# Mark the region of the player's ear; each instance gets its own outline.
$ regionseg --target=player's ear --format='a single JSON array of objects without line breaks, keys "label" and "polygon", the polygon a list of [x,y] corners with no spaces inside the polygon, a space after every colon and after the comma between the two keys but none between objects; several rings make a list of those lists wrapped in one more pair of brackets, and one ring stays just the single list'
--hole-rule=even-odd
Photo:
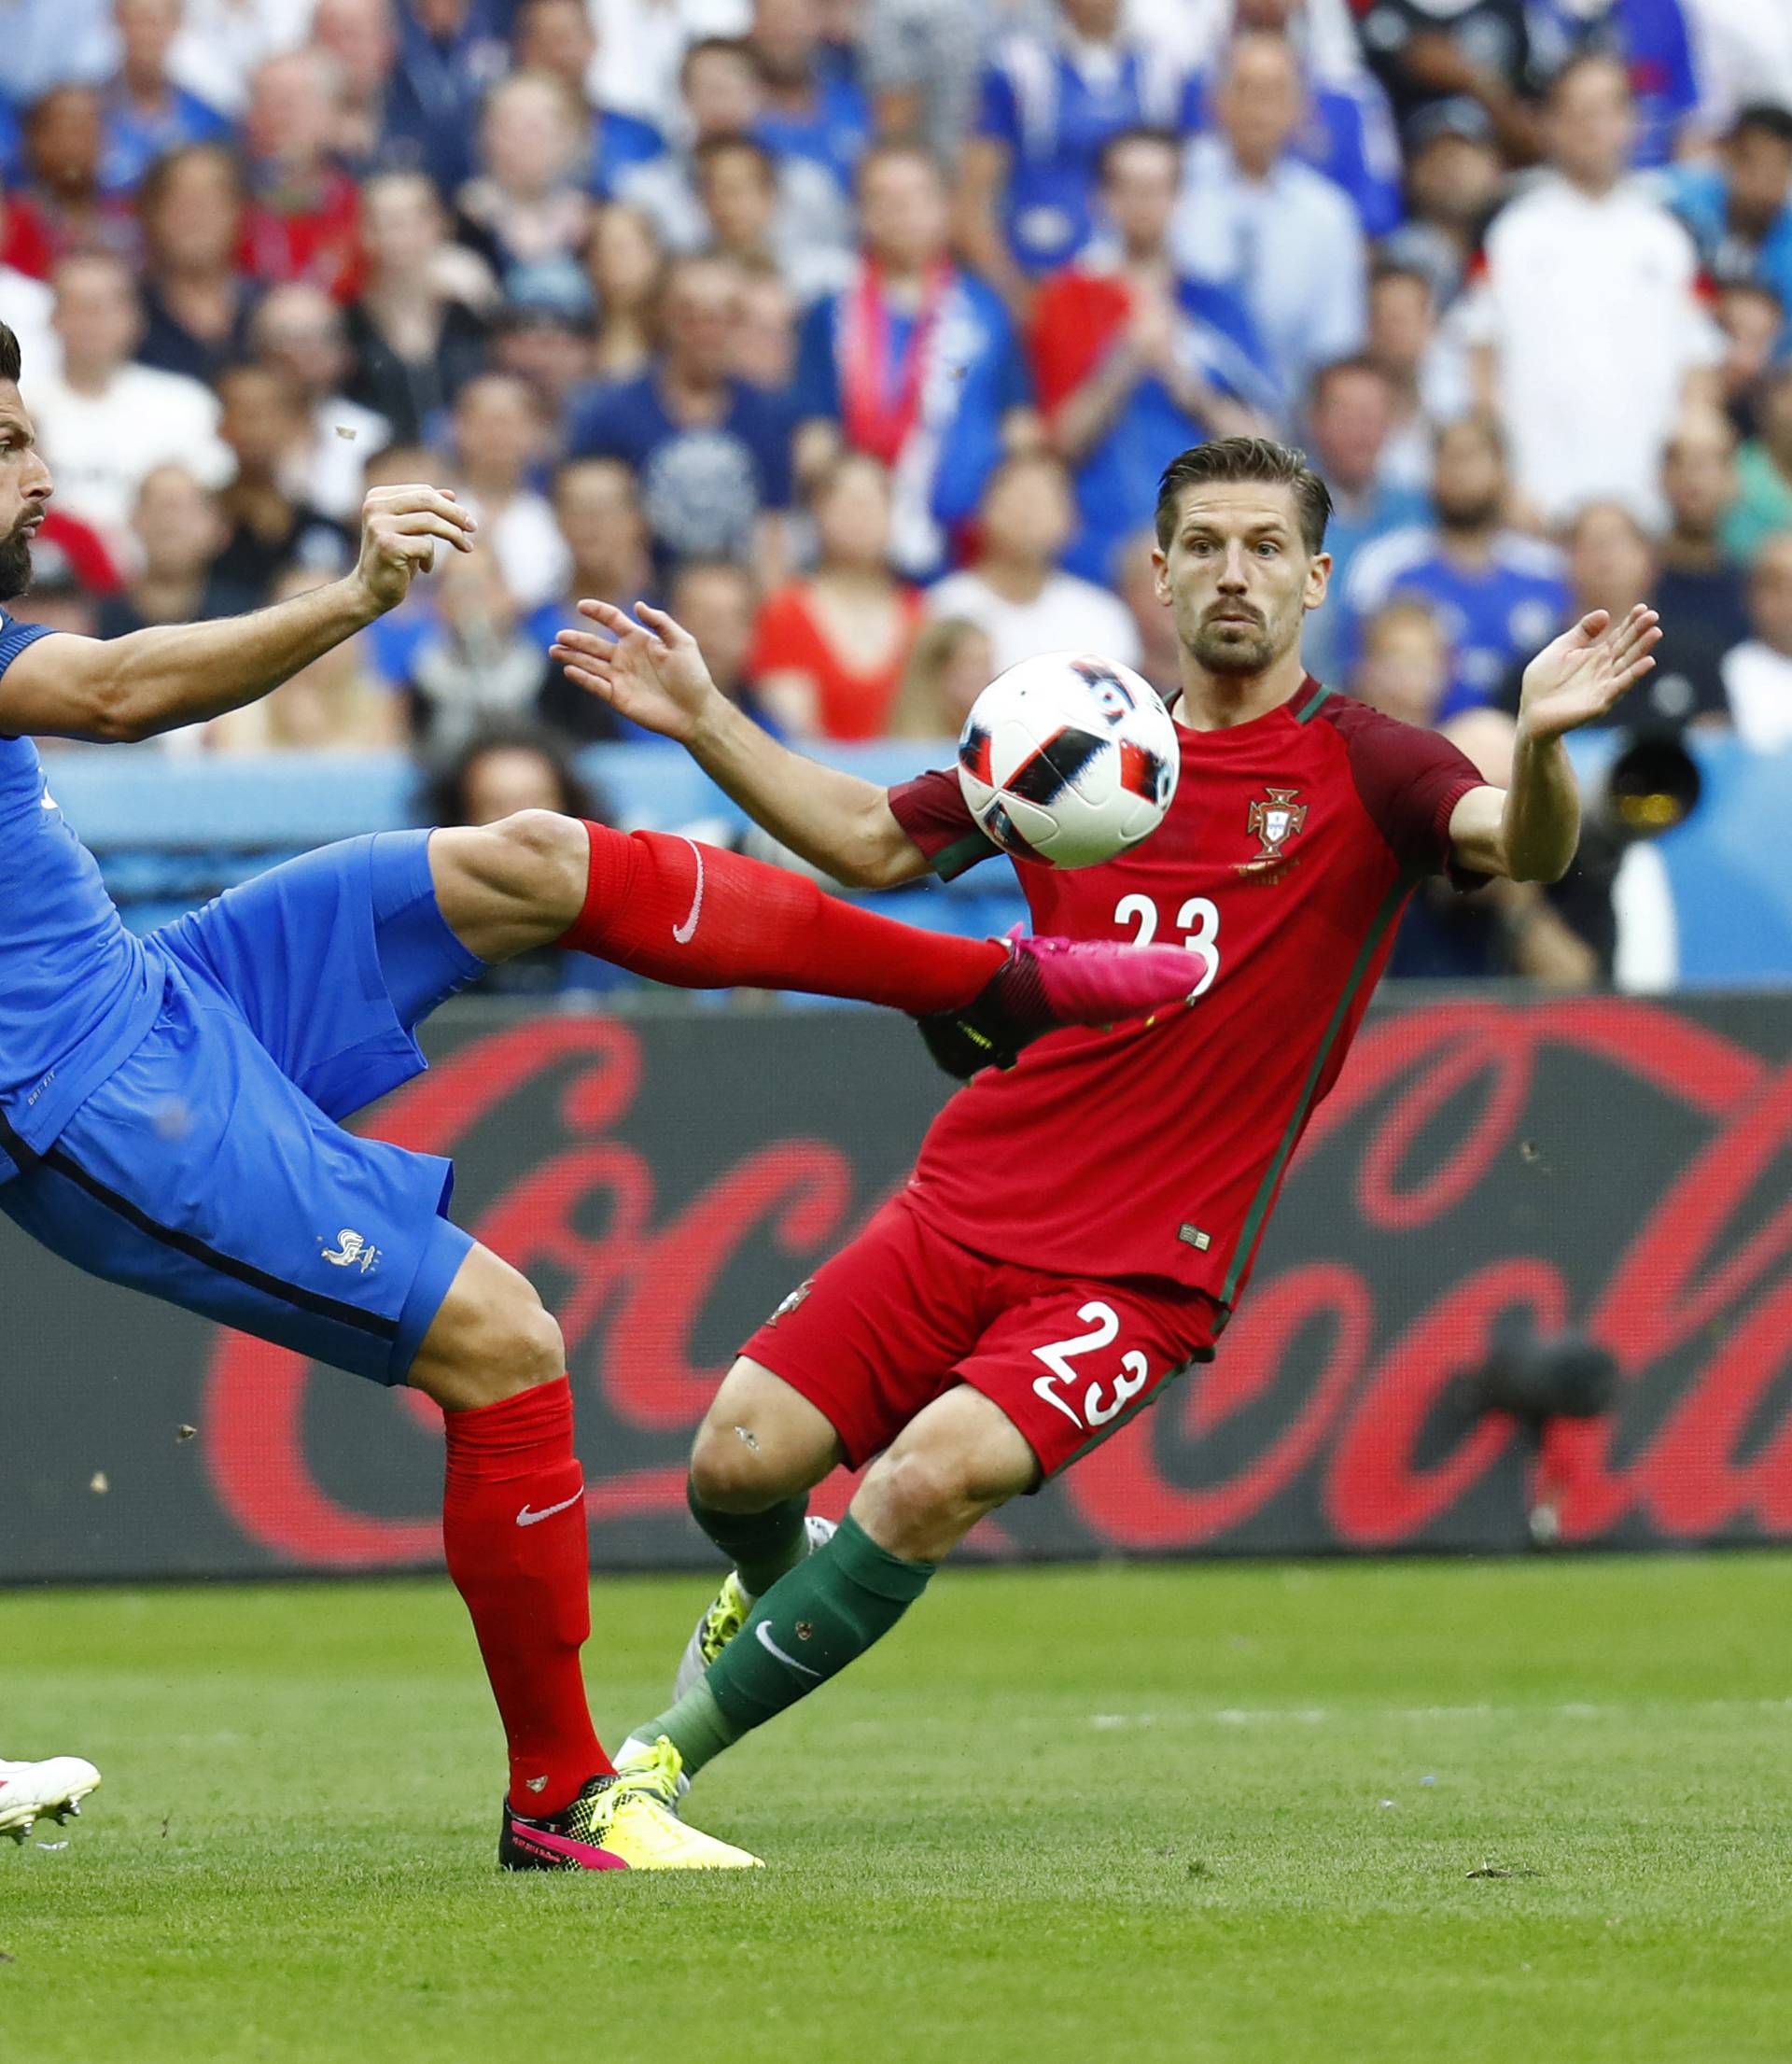
[{"label": "player's ear", "polygon": [[1151,556],[1154,579],[1154,594],[1161,605],[1169,606],[1172,599],[1169,579],[1167,555],[1161,548],[1154,545]]},{"label": "player's ear", "polygon": [[1331,554],[1323,550],[1309,558],[1303,597],[1304,608],[1309,611],[1323,605],[1327,597],[1334,562]]}]

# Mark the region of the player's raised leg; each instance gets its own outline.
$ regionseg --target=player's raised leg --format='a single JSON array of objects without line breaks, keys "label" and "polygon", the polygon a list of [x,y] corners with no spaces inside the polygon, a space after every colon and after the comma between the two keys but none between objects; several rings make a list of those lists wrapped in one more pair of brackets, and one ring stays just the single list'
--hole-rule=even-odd
[{"label": "player's raised leg", "polygon": [[525,1277],[487,1249],[468,1253],[411,1366],[408,1381],[443,1406],[447,1454],[442,1534],[450,1576],[468,1607],[505,1731],[511,1776],[500,1822],[499,1861],[511,1869],[715,1868],[751,1866],[755,1858],[680,1825],[655,1799],[618,1780],[590,1720],[580,1657],[590,1632],[588,1545],[582,1473],[573,1447],[573,1412],[559,1329]]},{"label": "player's raised leg", "polygon": [[439,830],[430,837],[429,855],[440,910],[458,939],[481,960],[497,961],[556,941],[659,981],[690,988],[762,987],[854,998],[946,1021],[948,1035],[933,1043],[953,1073],[1009,1058],[1029,1041],[1059,1025],[1112,1022],[1172,1006],[1186,998],[1200,976],[1181,948],[1141,948],[1107,942],[967,939],[901,924],[825,893],[805,876],[681,837],[651,832],[623,833],[547,812],[527,810],[486,827]]}]

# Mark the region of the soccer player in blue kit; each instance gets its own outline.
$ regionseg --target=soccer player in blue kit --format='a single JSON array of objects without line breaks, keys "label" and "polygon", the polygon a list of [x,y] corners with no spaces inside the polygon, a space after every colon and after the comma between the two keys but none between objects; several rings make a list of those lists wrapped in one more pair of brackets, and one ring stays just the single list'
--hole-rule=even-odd
[{"label": "soccer player in blue kit", "polygon": [[[617,1777],[591,1725],[579,1654],[590,1631],[587,1530],[561,1332],[524,1276],[446,1218],[452,1164],[348,1132],[338,1123],[423,1068],[413,1028],[488,963],[555,941],[682,986],[800,987],[889,1004],[922,1018],[935,1049],[1001,1058],[1053,1026],[1135,1018],[1186,997],[1190,964],[1182,948],[971,940],[921,932],[857,909],[793,874],[658,833],[628,835],[537,810],[486,827],[380,834],[338,844],[273,869],[141,940],[129,934],[47,782],[32,737],[135,740],[252,702],[399,601],[440,547],[471,550],[475,522],[448,493],[407,484],[368,496],[357,566],[341,581],[243,618],[146,629],[105,643],[0,617],[0,1210],[43,1244],[86,1270],[384,1383],[410,1383],[443,1408],[446,1451],[443,1534],[449,1574],[468,1605],[506,1735],[511,1768],[498,1851],[508,1868],[739,1868],[757,1860],[681,1824],[651,1793]],[[18,392],[20,344],[0,323],[0,602],[21,595],[52,484]],[[76,1783],[49,1771],[43,1802],[52,1811]]]}]

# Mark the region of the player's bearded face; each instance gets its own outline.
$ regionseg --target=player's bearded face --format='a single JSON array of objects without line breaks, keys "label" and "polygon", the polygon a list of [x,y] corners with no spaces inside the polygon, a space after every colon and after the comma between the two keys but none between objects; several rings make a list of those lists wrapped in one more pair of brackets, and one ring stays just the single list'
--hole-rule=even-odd
[{"label": "player's bearded face", "polygon": [[0,541],[0,601],[14,599],[27,593],[32,578],[30,541],[42,512],[28,509]]}]

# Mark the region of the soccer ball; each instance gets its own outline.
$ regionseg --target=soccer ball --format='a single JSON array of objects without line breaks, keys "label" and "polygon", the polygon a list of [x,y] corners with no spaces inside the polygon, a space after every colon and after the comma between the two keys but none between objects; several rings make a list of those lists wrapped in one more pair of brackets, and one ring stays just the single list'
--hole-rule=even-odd
[{"label": "soccer ball", "polygon": [[1071,870],[1100,864],[1141,841],[1164,820],[1175,792],[1181,760],[1174,724],[1158,695],[1137,673],[1096,654],[1062,651],[1028,658],[998,676],[976,698],[960,736],[958,772],[966,805],[990,842],[1015,857]]}]

